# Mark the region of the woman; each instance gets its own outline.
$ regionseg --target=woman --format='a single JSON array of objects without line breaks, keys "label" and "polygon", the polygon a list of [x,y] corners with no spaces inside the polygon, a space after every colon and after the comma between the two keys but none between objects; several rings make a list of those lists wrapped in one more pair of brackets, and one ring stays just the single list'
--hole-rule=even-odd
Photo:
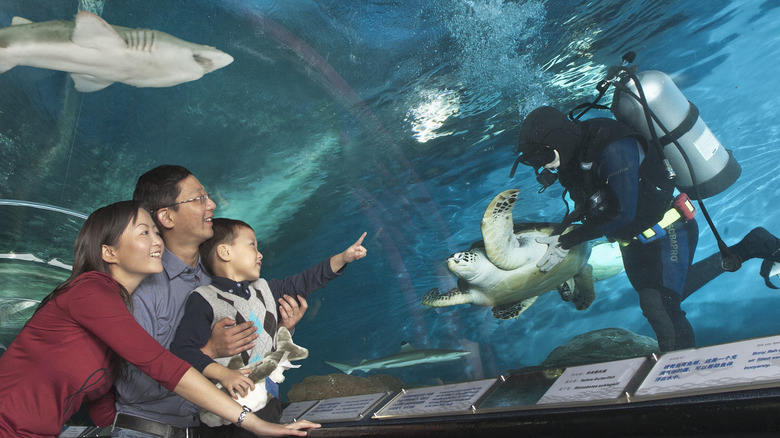
[{"label": "woman", "polygon": [[97,210],[87,219],[76,240],[74,266],[70,278],[42,301],[35,313],[0,359],[0,436],[31,437],[58,436],[62,426],[86,401],[92,419],[98,426],[105,427],[112,423],[115,412],[113,384],[116,377],[120,358],[133,364],[168,389],[188,400],[256,434],[279,436],[287,435],[306,436],[304,429],[319,426],[305,421],[284,425],[267,423],[250,414],[185,362],[168,352],[136,323],[128,309],[132,292],[147,275],[162,271],[161,258],[163,243],[149,214],[134,201],[123,201]]}]

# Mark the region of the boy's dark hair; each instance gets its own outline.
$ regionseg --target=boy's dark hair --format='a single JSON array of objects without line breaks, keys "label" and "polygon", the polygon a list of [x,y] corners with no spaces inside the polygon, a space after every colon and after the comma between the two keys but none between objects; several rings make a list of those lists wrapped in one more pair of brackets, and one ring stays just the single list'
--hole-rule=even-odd
[{"label": "boy's dark hair", "polygon": [[179,205],[173,205],[180,193],[179,182],[192,174],[189,170],[184,167],[176,165],[161,165],[147,172],[140,176],[137,182],[133,196],[133,200],[138,201],[142,204],[143,208],[150,212],[156,225],[162,230],[161,224],[159,224],[155,212],[163,207],[170,206],[173,211],[177,211]]},{"label": "boy's dark hair", "polygon": [[217,259],[216,250],[219,245],[224,244],[232,244],[235,240],[239,229],[244,227],[254,231],[251,226],[244,222],[239,220],[224,218],[214,218],[212,221],[213,236],[200,245],[199,250],[202,262],[211,274],[214,275],[214,267]]}]

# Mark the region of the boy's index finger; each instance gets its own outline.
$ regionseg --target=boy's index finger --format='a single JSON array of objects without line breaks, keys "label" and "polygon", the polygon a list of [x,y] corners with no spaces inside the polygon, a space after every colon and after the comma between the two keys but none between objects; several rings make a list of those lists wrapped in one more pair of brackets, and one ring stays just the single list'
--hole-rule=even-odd
[{"label": "boy's index finger", "polygon": [[362,242],[367,235],[367,232],[364,232],[356,242],[355,245],[361,245],[362,243]]}]

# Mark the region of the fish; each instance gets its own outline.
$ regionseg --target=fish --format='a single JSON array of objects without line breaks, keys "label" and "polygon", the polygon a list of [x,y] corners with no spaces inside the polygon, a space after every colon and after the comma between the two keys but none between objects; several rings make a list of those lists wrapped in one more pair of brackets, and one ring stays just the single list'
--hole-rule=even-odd
[{"label": "fish", "polygon": [[41,301],[21,298],[0,298],[0,328],[10,328],[17,329],[22,327],[32,315]]},{"label": "fish", "polygon": [[404,342],[401,347],[401,352],[391,355],[369,360],[365,359],[357,365],[352,365],[335,362],[323,361],[327,364],[334,367],[347,374],[351,374],[358,370],[366,372],[373,370],[377,370],[393,368],[399,368],[424,364],[444,362],[456,360],[470,354],[470,351],[435,349],[416,349],[408,343]]},{"label": "fish", "polygon": [[101,90],[116,82],[138,87],[168,87],[199,79],[204,75],[231,64],[233,57],[213,47],[187,42],[161,31],[146,29],[134,29],[111,25],[98,16],[87,11],[79,11],[74,21],[55,20],[35,23],[25,18],[13,17],[11,26],[0,28],[0,74],[18,65],[70,72],[77,91],[88,93]]}]

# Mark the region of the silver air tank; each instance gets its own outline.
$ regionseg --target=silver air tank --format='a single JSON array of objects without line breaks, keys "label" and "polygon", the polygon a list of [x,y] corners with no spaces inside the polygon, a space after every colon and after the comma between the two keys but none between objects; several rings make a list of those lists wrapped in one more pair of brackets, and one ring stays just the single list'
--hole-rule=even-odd
[{"label": "silver air tank", "polygon": [[[720,143],[698,114],[696,107],[688,101],[668,75],[659,71],[644,71],[636,75],[644,92],[649,107],[661,123],[671,135],[667,136],[653,119],[653,127],[661,143],[665,155],[677,176],[675,184],[680,191],[686,193],[692,198],[696,198],[691,173],[682,154],[673,142],[675,138],[688,159],[701,198],[708,198],[721,192],[732,185],[740,175],[742,169],[730,153]],[[617,119],[636,129],[650,142],[651,136],[642,105],[633,97],[616,88],[613,99],[612,110]],[[631,79],[623,83],[636,95],[636,86]]]}]

